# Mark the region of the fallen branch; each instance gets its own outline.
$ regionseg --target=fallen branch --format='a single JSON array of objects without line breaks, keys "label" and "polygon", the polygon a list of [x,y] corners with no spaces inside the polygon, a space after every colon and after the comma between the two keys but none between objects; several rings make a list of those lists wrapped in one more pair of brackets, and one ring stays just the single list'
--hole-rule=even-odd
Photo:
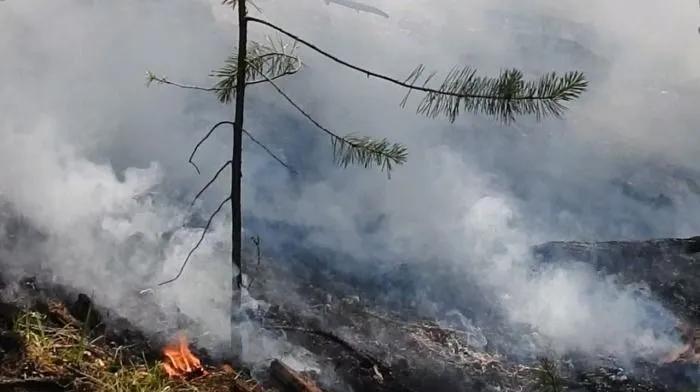
[{"label": "fallen branch", "polygon": [[362,366],[370,367],[377,365],[385,366],[379,360],[368,354],[362,352],[357,349],[350,343],[331,332],[318,329],[316,329],[292,326],[278,325],[270,326],[264,326],[265,328],[278,330],[304,333],[318,336],[335,343],[343,348],[355,356],[360,361]]},{"label": "fallen branch", "polygon": [[275,358],[270,365],[270,371],[272,376],[279,381],[292,392],[323,392],[322,390],[306,377],[302,376],[301,374]]},{"label": "fallen branch", "polygon": [[55,392],[53,391],[59,392],[68,391],[70,388],[71,381],[63,378],[48,378],[50,377],[43,378],[37,377],[35,378],[30,378],[22,379],[18,378],[14,379],[0,379],[0,388],[4,391],[10,391],[15,390],[28,391]]},{"label": "fallen branch", "polygon": [[360,366],[370,370],[372,373],[372,378],[379,384],[383,384],[388,377],[393,382],[404,391],[409,392],[416,392],[414,389],[406,385],[397,378],[393,373],[390,367],[370,354],[359,350],[342,338],[331,332],[318,329],[281,325],[276,325],[272,326],[264,326],[265,328],[286,331],[298,332],[315,335],[326,339],[337,344],[349,352],[360,361]]}]

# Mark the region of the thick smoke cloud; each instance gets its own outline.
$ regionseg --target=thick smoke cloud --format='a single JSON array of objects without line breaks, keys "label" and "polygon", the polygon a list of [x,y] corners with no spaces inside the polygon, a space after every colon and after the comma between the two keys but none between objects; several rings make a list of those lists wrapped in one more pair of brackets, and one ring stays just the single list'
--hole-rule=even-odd
[{"label": "thick smoke cloud", "polygon": [[[387,14],[389,18],[343,6],[342,2],[259,0],[264,17],[350,61],[402,79],[419,63],[445,72],[455,65],[470,64],[491,75],[510,65],[521,67],[533,76],[551,70],[583,69],[591,79],[590,92],[560,120],[525,120],[507,127],[482,117],[465,115],[455,123],[426,119],[398,106],[405,91],[347,70],[302,47],[300,54],[306,66],[301,73],[279,83],[310,115],[342,134],[355,132],[406,143],[410,161],[387,178],[373,170],[337,169],[331,163],[329,145],[268,86],[252,87],[245,126],[302,172],[302,180],[292,180],[284,169],[251,144],[245,153],[245,215],[307,229],[304,245],[330,248],[359,258],[380,258],[382,268],[405,262],[453,269],[481,283],[493,302],[504,309],[512,322],[532,324],[558,349],[606,350],[622,356],[668,350],[673,318],[627,288],[620,288],[580,266],[561,265],[534,272],[527,247],[544,240],[628,238],[697,234],[700,215],[691,175],[700,168],[700,140],[695,134],[695,81],[700,76],[697,5],[689,2],[609,1],[474,1],[376,0],[367,4]],[[41,269],[55,278],[109,299],[114,306],[126,309],[133,292],[173,275],[199,233],[182,230],[164,247],[159,234],[179,225],[185,214],[180,202],[206,181],[185,164],[191,148],[208,127],[232,114],[206,94],[144,84],[147,69],[191,84],[208,84],[207,73],[221,65],[236,41],[233,14],[216,0],[122,1],[117,2],[10,0],[0,3],[0,108],[1,151],[0,192],[27,219],[50,236],[46,241],[6,261],[7,268],[24,273]],[[155,294],[206,323],[214,333],[226,337],[228,272],[225,219],[194,259],[182,279]],[[224,131],[197,158],[205,173],[213,173],[227,158],[229,136]],[[659,208],[624,194],[616,182],[632,178],[637,192],[654,198],[661,191],[673,200],[673,207]],[[226,195],[224,182],[205,195],[203,208],[210,210]],[[282,240],[262,224],[265,241],[273,246]],[[131,309],[132,317],[156,329],[153,321]],[[153,266],[154,254],[165,261],[163,268]],[[254,25],[254,37],[263,38],[264,28]]]}]

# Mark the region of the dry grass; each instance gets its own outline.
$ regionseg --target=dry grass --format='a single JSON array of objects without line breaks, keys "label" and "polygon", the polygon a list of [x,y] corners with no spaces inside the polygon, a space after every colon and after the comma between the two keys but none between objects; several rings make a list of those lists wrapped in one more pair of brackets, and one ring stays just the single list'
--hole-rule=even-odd
[{"label": "dry grass", "polygon": [[88,330],[73,323],[61,326],[57,325],[45,314],[30,309],[19,314],[14,323],[14,331],[23,339],[25,347],[25,363],[29,363],[34,369],[34,373],[44,376],[71,380],[70,389],[85,392],[192,392],[261,391],[260,387],[249,381],[244,381],[232,368],[213,370],[209,375],[188,381],[169,379],[161,367],[161,362],[149,363],[144,356],[133,355],[134,350],[107,345],[102,337],[92,337]]},{"label": "dry grass", "polygon": [[72,376],[76,389],[83,391],[132,392],[162,392],[197,391],[186,385],[180,385],[168,379],[161,369],[159,363],[149,364],[145,359],[129,358],[122,347],[110,349],[107,345],[102,344],[102,337],[91,338],[89,332],[69,324],[61,327],[53,326],[47,319],[47,315],[34,311],[24,311],[17,318],[13,329],[24,339],[27,359],[43,374],[61,377]]}]

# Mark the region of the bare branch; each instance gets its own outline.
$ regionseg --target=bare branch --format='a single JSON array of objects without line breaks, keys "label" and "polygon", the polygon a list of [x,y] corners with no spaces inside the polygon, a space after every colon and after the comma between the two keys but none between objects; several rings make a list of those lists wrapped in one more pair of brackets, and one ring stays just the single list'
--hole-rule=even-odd
[{"label": "bare branch", "polygon": [[[270,79],[274,80],[297,73],[301,69],[302,64],[299,58],[293,54],[296,49],[296,42],[290,47],[281,41],[275,43],[267,36],[268,46],[252,41],[247,51],[249,56],[249,65],[246,69],[247,73],[245,86],[249,86],[266,82],[266,79],[255,79],[261,73],[271,74]],[[208,75],[219,79],[214,87],[205,87],[177,82],[171,80],[164,76],[158,76],[151,71],[147,71],[147,87],[155,82],[180,88],[208,92],[217,92],[221,103],[229,103],[235,91],[235,80],[237,72],[236,62],[238,53],[234,53],[227,58],[224,67]]]},{"label": "bare branch", "polygon": [[[204,87],[195,85],[185,84],[178,82],[172,81],[166,77],[162,76],[158,76],[148,71],[147,74],[147,84],[154,82],[161,84],[170,85],[178,88],[195,90],[207,92],[219,92],[223,90],[223,88],[217,87]],[[258,84],[265,82],[265,80],[255,80],[248,82],[246,82],[246,86]],[[278,75],[273,79],[277,79],[281,77],[286,75]],[[210,76],[216,76],[215,74]]]},{"label": "bare branch", "polygon": [[273,81],[270,79],[266,79],[269,83],[279,94],[303,116],[319,129],[331,137],[334,150],[334,158],[337,164],[346,168],[351,163],[359,163],[369,168],[374,162],[389,175],[394,164],[404,164],[407,158],[407,151],[405,147],[397,143],[389,144],[388,139],[375,140],[368,137],[348,136],[342,137],[322,125],[302,108]]},{"label": "bare branch", "polygon": [[147,87],[154,82],[161,84],[171,85],[180,88],[185,89],[189,89],[208,92],[216,91],[216,88],[212,87],[208,88],[209,87],[204,87],[193,85],[189,85],[171,81],[165,77],[156,75],[151,71],[147,71]]},{"label": "bare branch", "polygon": [[246,288],[246,289],[250,289],[255,279],[255,276],[259,273],[262,256],[261,251],[261,241],[259,236],[252,236],[251,239],[256,248],[256,273],[250,279]]},{"label": "bare branch", "polygon": [[[224,125],[229,125],[233,126],[233,122],[229,121],[221,121],[214,125],[208,132],[197,144],[194,148],[189,158],[188,162],[193,165],[198,174],[202,174],[199,168],[193,161],[193,159],[196,153],[199,148],[213,133],[219,126]],[[274,159],[284,167],[294,174],[297,174],[296,170],[292,168],[289,164],[285,163],[282,159],[276,156],[269,148],[259,141],[252,136],[248,131],[244,129],[243,133],[247,135],[254,143],[258,145],[262,148]],[[223,170],[224,167],[220,168],[219,171],[215,177]],[[231,160],[224,164],[226,165],[231,164]]]},{"label": "bare branch", "polygon": [[175,277],[157,284],[157,286],[162,286],[173,282],[180,278],[185,268],[195,251],[200,247],[203,242],[206,235],[209,230],[214,219],[222,209],[227,202],[231,201],[231,196],[229,196],[222,201],[216,209],[210,216],[205,226],[199,239],[193,248],[189,252]]},{"label": "bare branch", "polygon": [[211,128],[207,133],[195,146],[189,158],[188,162],[193,165],[198,174],[202,174],[201,173],[197,165],[193,161],[194,156],[199,148],[213,133],[219,126],[225,125],[229,125],[233,126],[233,122],[229,121],[220,121]]},{"label": "bare branch", "polygon": [[191,210],[195,203],[208,188],[217,180],[219,176],[228,166],[232,164],[231,159],[222,165],[214,175],[200,190],[194,197],[191,202],[189,206],[189,210]]},{"label": "bare branch", "polygon": [[266,151],[271,157],[288,170],[293,174],[298,174],[298,172],[288,164],[283,161],[282,159],[277,156],[266,146],[251,135],[248,131],[244,129],[243,132],[246,135],[256,144]]}]

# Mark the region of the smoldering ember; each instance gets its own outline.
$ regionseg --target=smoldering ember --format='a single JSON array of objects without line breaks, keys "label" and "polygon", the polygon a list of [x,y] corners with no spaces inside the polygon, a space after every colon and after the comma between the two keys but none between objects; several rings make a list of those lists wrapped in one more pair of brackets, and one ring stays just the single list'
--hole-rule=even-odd
[{"label": "smoldering ember", "polygon": [[257,392],[687,391],[700,389],[700,137],[697,133],[700,62],[697,4],[643,0],[538,1],[438,0],[176,0],[160,1],[0,0],[0,266],[0,391],[121,392]]}]

